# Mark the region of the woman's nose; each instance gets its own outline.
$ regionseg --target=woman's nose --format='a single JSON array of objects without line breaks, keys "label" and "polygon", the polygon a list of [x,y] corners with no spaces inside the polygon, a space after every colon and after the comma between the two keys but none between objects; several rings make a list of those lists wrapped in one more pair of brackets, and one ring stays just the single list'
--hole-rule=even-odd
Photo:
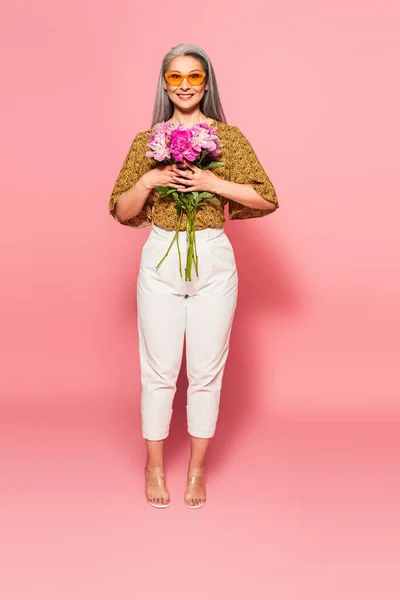
[{"label": "woman's nose", "polygon": [[189,89],[190,87],[190,85],[189,85],[186,77],[185,76],[181,83],[181,86],[180,87],[185,89]]}]

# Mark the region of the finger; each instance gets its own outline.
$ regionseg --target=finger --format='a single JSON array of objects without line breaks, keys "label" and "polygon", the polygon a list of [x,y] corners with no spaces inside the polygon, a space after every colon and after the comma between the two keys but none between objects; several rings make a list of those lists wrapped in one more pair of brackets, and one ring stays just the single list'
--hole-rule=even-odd
[{"label": "finger", "polygon": [[194,174],[190,171],[180,170],[181,169],[176,169],[175,171],[177,175],[177,176],[181,176],[186,178],[188,179],[193,178]]},{"label": "finger", "polygon": [[187,183],[189,179],[190,178],[182,177],[181,177],[177,175],[172,178],[172,179],[174,182],[183,183]]},{"label": "finger", "polygon": [[194,191],[198,191],[197,187],[196,186],[186,187],[186,186],[182,189],[178,191],[190,192]]},{"label": "finger", "polygon": [[183,170],[186,172],[188,171],[188,167],[190,170],[193,166],[192,164],[186,161],[187,162],[182,162],[174,163],[173,166],[174,170],[179,170],[177,171]]},{"label": "finger", "polygon": [[199,170],[197,166],[189,161],[184,157],[183,156],[183,161],[184,161],[186,166],[187,166],[194,171],[197,170]]},{"label": "finger", "polygon": [[182,167],[181,168],[185,166],[184,163],[175,163],[171,165],[171,170],[175,171],[180,169],[178,168]]},{"label": "finger", "polygon": [[185,185],[181,182],[178,182],[174,180],[170,181],[172,182],[166,183],[166,186],[171,187],[182,187],[182,185]]}]

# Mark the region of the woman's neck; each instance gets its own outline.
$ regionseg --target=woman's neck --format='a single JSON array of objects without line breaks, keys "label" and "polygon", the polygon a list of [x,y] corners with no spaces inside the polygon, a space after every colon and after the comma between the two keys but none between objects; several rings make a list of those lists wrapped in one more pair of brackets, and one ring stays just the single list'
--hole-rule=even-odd
[{"label": "woman's neck", "polygon": [[185,125],[186,127],[190,127],[194,125],[199,123],[206,122],[210,124],[213,120],[209,119],[200,112],[190,115],[186,115],[178,112],[174,112],[174,113],[169,121],[166,121],[178,125]]}]

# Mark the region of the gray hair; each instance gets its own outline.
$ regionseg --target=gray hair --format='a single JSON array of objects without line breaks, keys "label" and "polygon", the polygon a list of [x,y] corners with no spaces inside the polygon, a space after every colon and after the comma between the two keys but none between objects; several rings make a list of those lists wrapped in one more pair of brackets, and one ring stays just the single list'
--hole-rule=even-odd
[{"label": "gray hair", "polygon": [[210,60],[204,50],[197,46],[189,44],[179,44],[171,49],[163,58],[158,81],[151,128],[155,123],[169,120],[173,114],[174,106],[163,86],[164,79],[164,75],[167,70],[172,59],[178,56],[192,56],[201,62],[203,68],[207,75],[208,89],[200,102],[200,109],[206,117],[215,120],[226,123],[226,119],[219,96],[216,78],[214,70]]}]

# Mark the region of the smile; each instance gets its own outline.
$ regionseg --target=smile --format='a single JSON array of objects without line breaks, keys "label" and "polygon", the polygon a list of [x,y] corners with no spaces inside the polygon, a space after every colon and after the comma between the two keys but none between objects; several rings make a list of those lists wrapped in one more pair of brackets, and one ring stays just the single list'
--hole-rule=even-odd
[{"label": "smile", "polygon": [[179,98],[183,100],[189,99],[194,95],[192,94],[177,94]]}]

